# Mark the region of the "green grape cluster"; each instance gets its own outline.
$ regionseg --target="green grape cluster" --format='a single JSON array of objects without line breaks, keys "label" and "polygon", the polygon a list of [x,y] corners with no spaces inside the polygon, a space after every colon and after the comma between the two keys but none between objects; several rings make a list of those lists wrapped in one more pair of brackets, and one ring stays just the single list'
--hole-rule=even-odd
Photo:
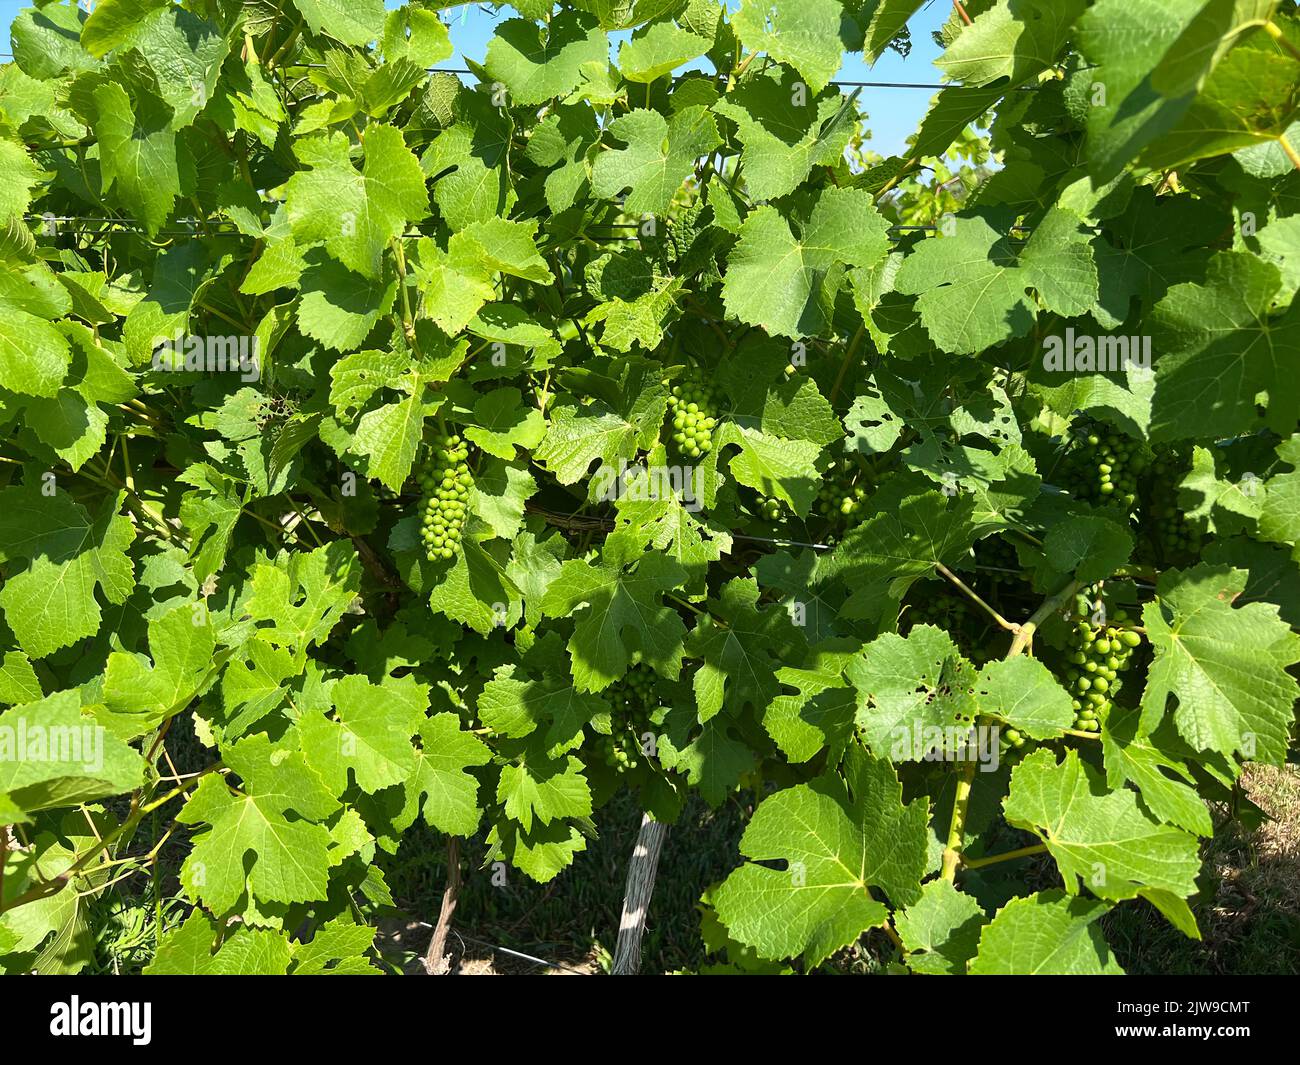
[{"label": "green grape cluster", "polygon": [[852,459],[842,458],[823,474],[823,482],[814,505],[815,512],[832,521],[843,519],[851,524],[863,515],[871,486],[870,477]]},{"label": "green grape cluster", "polygon": [[1119,611],[1106,623],[1096,623],[1089,618],[1086,598],[1076,605],[1065,674],[1076,716],[1073,727],[1084,732],[1099,732],[1102,715],[1109,709],[1111,702],[1122,686],[1122,676],[1142,638],[1137,632],[1123,626],[1128,619],[1126,612]]},{"label": "green grape cluster", "polygon": [[1077,438],[1067,460],[1067,475],[1081,497],[1099,505],[1119,505],[1130,511],[1137,501],[1138,477],[1147,465],[1147,454],[1139,443],[1113,431],[1104,431],[1099,425]]},{"label": "green grape cluster", "polygon": [[1157,455],[1151,466],[1152,480],[1150,495],[1145,512],[1148,533],[1162,561],[1177,562],[1199,555],[1204,537],[1203,527],[1187,518],[1178,503],[1178,486],[1191,467],[1190,455],[1171,450]]},{"label": "green grape cluster", "polygon": [[920,597],[908,606],[907,615],[911,620],[912,626],[927,624],[955,633],[964,627],[970,616],[970,605],[965,598],[938,592],[934,585],[922,586]]},{"label": "green grape cluster", "polygon": [[689,458],[698,459],[712,449],[712,433],[717,424],[717,399],[715,389],[703,376],[698,368],[692,367],[681,381],[671,384],[666,378],[663,383],[670,386],[667,417],[672,427],[672,439],[681,453]]},{"label": "green grape cluster", "polygon": [[606,693],[612,705],[611,735],[599,737],[599,750],[605,764],[619,772],[631,771],[639,767],[645,756],[642,745],[642,736],[652,729],[651,714],[658,706],[655,675],[647,666],[636,665]]},{"label": "green grape cluster", "polygon": [[1022,750],[1028,741],[1028,738],[1018,730],[1013,728],[1008,728],[1001,731],[999,735],[1001,747],[1004,749]]},{"label": "green grape cluster", "polygon": [[1022,569],[1015,547],[1000,536],[992,536],[978,542],[974,549],[975,558],[981,583],[994,590],[1002,586],[1014,587],[1022,583],[1021,573]]},{"label": "green grape cluster", "polygon": [[459,435],[440,435],[433,443],[428,459],[416,477],[424,495],[420,507],[421,535],[429,561],[453,559],[459,549],[462,527],[466,517],[469,492],[474,482],[467,463],[468,448]]},{"label": "green grape cluster", "polygon": [[759,503],[759,513],[762,518],[768,521],[774,522],[781,519],[783,511],[782,505],[778,499],[770,497],[762,497]]}]

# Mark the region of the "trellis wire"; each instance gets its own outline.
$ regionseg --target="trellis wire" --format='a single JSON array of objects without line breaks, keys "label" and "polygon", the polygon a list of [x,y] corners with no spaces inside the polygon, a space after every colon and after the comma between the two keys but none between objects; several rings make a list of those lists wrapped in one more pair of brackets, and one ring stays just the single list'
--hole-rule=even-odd
[{"label": "trellis wire", "polygon": [[[831,80],[828,85],[839,87],[941,91],[946,89],[970,87],[955,83],[900,82],[864,80]],[[479,77],[476,72],[468,68],[436,67],[424,67],[425,72],[430,74],[441,73]],[[725,73],[709,73],[696,71],[673,75],[674,81],[692,77],[701,77],[707,80],[716,80],[730,77]],[[281,65],[285,67],[304,69],[326,69],[328,64],[316,63],[287,62]],[[1016,91],[1035,91],[1040,87],[1035,85],[1009,86]],[[0,52],[0,58],[13,59],[13,53]]]},{"label": "trellis wire", "polygon": [[[24,221],[51,223],[62,225],[66,223],[87,223],[93,225],[110,225],[134,232],[147,232],[134,220],[95,216],[64,216],[24,215]],[[179,218],[174,220],[176,224],[187,226],[187,229],[159,230],[156,235],[198,235],[199,228],[221,226],[240,232],[233,221],[219,218],[207,219]],[[939,225],[897,224],[886,227],[891,235],[912,232],[938,233],[945,227]],[[592,223],[591,230],[636,230],[640,228],[640,223]],[[602,240],[640,241],[639,235],[631,233],[624,235],[607,234],[599,237]],[[402,239],[414,239],[431,236],[426,233],[415,231],[401,234]],[[1010,227],[1011,233],[1031,233],[1028,227],[1017,224]],[[85,228],[78,228],[77,232],[87,232]]]},{"label": "trellis wire", "polygon": [[[564,964],[548,960],[506,947],[488,942],[453,928],[450,934],[455,936],[463,942],[468,941],[496,952],[500,952],[529,961],[533,963],[557,969],[576,975],[587,976],[591,974]],[[431,928],[435,926],[423,921],[417,921],[413,924],[426,928]]]}]

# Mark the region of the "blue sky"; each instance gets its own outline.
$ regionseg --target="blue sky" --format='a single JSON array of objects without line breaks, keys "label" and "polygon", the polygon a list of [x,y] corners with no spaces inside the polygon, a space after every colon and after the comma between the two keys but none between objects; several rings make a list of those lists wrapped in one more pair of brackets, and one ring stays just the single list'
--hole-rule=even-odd
[{"label": "blue sky", "polygon": [[[946,20],[951,6],[944,0],[932,0],[912,22],[913,49],[907,61],[888,50],[874,68],[867,68],[859,55],[848,56],[837,77],[844,80],[937,82],[939,73],[931,64],[939,53],[929,34]],[[865,88],[858,102],[869,115],[868,126],[874,136],[870,146],[883,155],[899,154],[904,146],[905,138],[914,132],[927,109],[932,92],[913,89]],[[481,62],[488,41],[499,21],[514,14],[508,7],[496,11],[471,4],[449,12],[451,37],[457,53],[447,66],[460,66],[464,55]],[[4,50],[8,50],[8,29],[12,20],[27,4],[17,0],[0,0],[0,23],[3,27]],[[385,0],[389,8],[400,6],[395,0]],[[739,6],[732,0],[729,6]],[[627,35],[615,35],[616,40]]]}]

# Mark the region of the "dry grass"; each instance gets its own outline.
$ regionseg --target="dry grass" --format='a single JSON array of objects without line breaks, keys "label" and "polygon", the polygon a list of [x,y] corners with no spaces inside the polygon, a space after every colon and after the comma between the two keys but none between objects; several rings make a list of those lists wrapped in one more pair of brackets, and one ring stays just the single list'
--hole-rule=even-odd
[{"label": "dry grass", "polygon": [[1283,769],[1251,764],[1241,778],[1245,795],[1263,814],[1262,818],[1245,805],[1239,819],[1227,818],[1227,810],[1219,811],[1217,835],[1206,847],[1199,892],[1192,905],[1203,937],[1199,944],[1178,934],[1146,904],[1120,906],[1107,921],[1109,936],[1122,963],[1129,972],[1154,974],[1293,975],[1300,973],[1300,769],[1290,764]]}]

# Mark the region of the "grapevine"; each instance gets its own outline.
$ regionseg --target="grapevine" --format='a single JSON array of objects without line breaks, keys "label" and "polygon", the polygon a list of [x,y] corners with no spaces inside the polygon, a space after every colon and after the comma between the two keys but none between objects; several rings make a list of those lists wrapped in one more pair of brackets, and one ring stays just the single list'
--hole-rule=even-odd
[{"label": "grapevine", "polygon": [[[54,0],[14,15],[0,86],[0,973],[199,974],[448,972],[466,942],[525,924],[564,883],[583,887],[579,955],[634,972],[642,929],[671,928],[638,966],[683,972],[1118,973],[1200,944],[1218,912],[1203,875],[1223,831],[1255,831],[1253,787],[1296,761],[1300,688],[1300,284],[1300,4],[758,0],[615,4],[576,0],[481,13],[487,44],[462,48],[460,9],[435,4]],[[937,42],[936,69],[890,83],[867,69],[914,39]],[[869,128],[897,91],[916,94],[920,125],[894,144]],[[680,855],[693,817],[731,833],[681,881]],[[395,951],[387,931],[400,910],[427,940]]]}]

